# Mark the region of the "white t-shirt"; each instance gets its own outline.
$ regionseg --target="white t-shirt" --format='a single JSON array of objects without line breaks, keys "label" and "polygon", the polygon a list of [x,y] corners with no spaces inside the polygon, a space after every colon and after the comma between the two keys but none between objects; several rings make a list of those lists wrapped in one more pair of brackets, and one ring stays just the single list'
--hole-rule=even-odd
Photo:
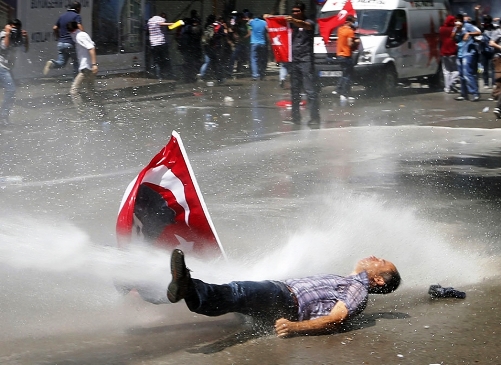
[{"label": "white t-shirt", "polygon": [[92,70],[92,62],[89,50],[94,48],[95,44],[87,33],[78,29],[71,34],[75,44],[77,55],[79,62],[79,70],[87,69]]}]

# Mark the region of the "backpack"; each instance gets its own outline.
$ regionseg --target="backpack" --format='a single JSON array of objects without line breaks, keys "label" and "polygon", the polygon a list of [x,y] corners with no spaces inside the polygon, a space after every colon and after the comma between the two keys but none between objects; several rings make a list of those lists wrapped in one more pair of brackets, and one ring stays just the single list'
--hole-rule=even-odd
[{"label": "backpack", "polygon": [[491,38],[489,35],[484,32],[482,34],[474,38],[478,41],[477,42],[479,51],[483,54],[487,56],[493,56],[496,52],[496,51],[493,47],[489,45]]},{"label": "backpack", "polygon": [[206,47],[207,46],[212,46],[214,42],[213,43],[215,31],[214,30],[214,26],[213,24],[209,24],[204,30],[202,36],[201,42],[202,46]]}]

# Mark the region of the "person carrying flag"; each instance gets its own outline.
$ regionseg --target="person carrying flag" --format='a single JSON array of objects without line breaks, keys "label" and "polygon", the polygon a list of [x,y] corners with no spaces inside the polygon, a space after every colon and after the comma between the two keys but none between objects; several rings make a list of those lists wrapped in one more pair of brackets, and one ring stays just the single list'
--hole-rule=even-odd
[{"label": "person carrying flag", "polygon": [[171,268],[172,280],[167,289],[167,296],[170,302],[175,303],[184,299],[189,309],[193,312],[209,316],[217,316],[232,312],[248,315],[273,323],[277,336],[282,338],[291,336],[328,333],[336,330],[345,322],[363,311],[368,303],[368,294],[386,294],[395,291],[401,283],[400,275],[394,264],[389,261],[372,256],[358,261],[352,273],[348,277],[329,274],[311,276],[298,279],[291,279],[280,281],[269,280],[261,281],[236,281],[226,284],[209,284],[197,279],[193,279],[185,263],[184,253],[176,248],[171,255]]},{"label": "person carrying flag", "polygon": [[352,56],[353,49],[358,46],[360,40],[355,37],[354,27],[355,21],[355,17],[351,15],[347,15],[345,23],[338,31],[338,36],[336,56],[340,63],[342,71],[342,76],[339,80],[336,91],[340,96],[340,101],[347,100],[347,99],[351,90],[351,79],[353,75],[354,67]]},{"label": "person carrying flag", "polygon": [[313,20],[306,18],[305,10],[306,8],[304,3],[299,1],[294,4],[292,8],[292,14],[285,17],[292,27],[292,61],[290,65],[291,98],[292,100],[292,122],[295,124],[301,124],[300,106],[302,88],[307,95],[307,99],[310,113],[310,119],[308,124],[320,124],[319,101],[319,86],[317,73],[314,66],[313,42],[314,34],[314,24]]}]

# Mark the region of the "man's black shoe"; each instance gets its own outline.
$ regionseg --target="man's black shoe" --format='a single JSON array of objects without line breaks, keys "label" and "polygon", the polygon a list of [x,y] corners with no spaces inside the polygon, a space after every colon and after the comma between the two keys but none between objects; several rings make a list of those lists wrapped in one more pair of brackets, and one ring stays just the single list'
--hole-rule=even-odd
[{"label": "man's black shoe", "polygon": [[309,125],[318,125],[320,124],[320,120],[316,119],[313,119],[309,121],[306,123]]},{"label": "man's black shoe", "polygon": [[171,268],[172,280],[168,287],[167,292],[167,297],[171,303],[175,303],[185,298],[186,295],[191,284],[191,279],[190,270],[186,266],[184,258],[184,254],[180,249],[175,249],[172,254],[171,259]]},{"label": "man's black shoe", "polygon": [[428,294],[433,298],[456,298],[463,299],[466,297],[466,293],[456,290],[455,289],[451,287],[443,288],[439,285],[431,285],[429,288]]}]

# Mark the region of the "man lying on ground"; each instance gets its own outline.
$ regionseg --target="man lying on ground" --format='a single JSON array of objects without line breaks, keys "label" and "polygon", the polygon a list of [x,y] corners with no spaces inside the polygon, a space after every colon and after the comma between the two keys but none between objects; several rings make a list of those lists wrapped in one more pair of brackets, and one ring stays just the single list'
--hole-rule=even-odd
[{"label": "man lying on ground", "polygon": [[290,279],[282,281],[235,281],[228,284],[209,284],[197,279],[191,278],[190,272],[185,263],[184,254],[181,250],[177,249],[172,252],[171,263],[172,280],[167,289],[167,297],[173,303],[184,299],[190,311],[209,316],[218,316],[231,312],[235,312],[250,316],[274,321],[276,334],[280,337],[296,335],[318,334],[331,332],[344,322],[363,311],[367,304],[369,294],[387,294],[397,289],[401,281],[399,273],[393,263],[373,256],[358,261],[351,276],[340,276],[331,274],[311,276],[299,279]]}]

